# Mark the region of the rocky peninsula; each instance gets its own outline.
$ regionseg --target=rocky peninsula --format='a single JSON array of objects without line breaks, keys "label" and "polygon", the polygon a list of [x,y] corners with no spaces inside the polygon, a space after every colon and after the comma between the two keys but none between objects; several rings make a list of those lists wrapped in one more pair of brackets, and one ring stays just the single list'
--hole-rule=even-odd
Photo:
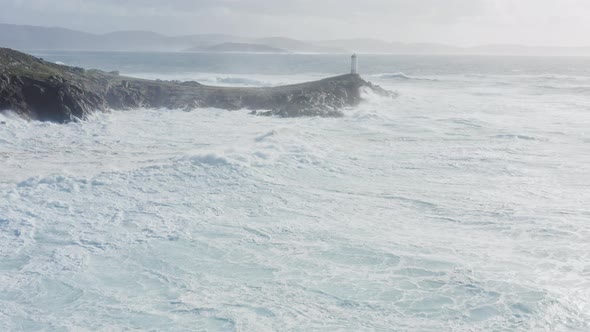
[{"label": "rocky peninsula", "polygon": [[10,110],[27,119],[64,123],[79,119],[85,119],[94,112],[114,109],[123,110],[143,107],[150,108],[187,109],[210,107],[232,110],[248,109],[258,115],[273,115],[285,117],[313,116],[330,117],[338,117],[343,115],[341,108],[358,105],[361,101],[361,88],[368,88],[381,95],[390,96],[391,93],[364,80],[358,74],[350,74],[333,77],[317,81],[277,87],[249,88],[207,86],[196,82],[157,81],[120,76],[118,72],[109,72],[59,65],[10,49],[0,48],[0,111]]}]

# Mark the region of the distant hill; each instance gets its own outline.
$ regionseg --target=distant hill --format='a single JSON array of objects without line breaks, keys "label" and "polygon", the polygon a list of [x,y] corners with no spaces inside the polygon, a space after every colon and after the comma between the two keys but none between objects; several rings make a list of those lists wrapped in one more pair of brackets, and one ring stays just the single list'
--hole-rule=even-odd
[{"label": "distant hill", "polygon": [[349,51],[345,49],[337,47],[326,46],[318,45],[311,43],[289,38],[279,37],[270,37],[268,38],[263,38],[255,39],[255,42],[261,44],[268,45],[272,47],[288,50],[292,52],[301,53],[349,53]]},{"label": "distant hill", "polygon": [[217,34],[190,35],[180,36],[169,36],[147,31],[120,31],[100,35],[76,31],[67,29],[5,24],[0,24],[0,47],[7,47],[22,50],[42,49],[47,50],[89,50],[112,51],[180,51],[191,47],[206,46],[227,42],[241,42],[244,38],[229,35]]},{"label": "distant hill", "polygon": [[175,47],[175,41],[166,36],[157,33],[144,31],[118,31],[98,36],[100,47],[107,49],[124,49],[129,46],[133,47],[135,49],[149,49],[156,45],[159,47]]},{"label": "distant hill", "polygon": [[[142,31],[119,31],[101,35],[82,32],[66,29],[4,24],[0,24],[0,46],[23,50],[39,49],[56,50],[151,51],[180,51],[189,49],[201,51],[207,47],[211,47],[210,51],[214,51],[216,46],[223,44],[244,44],[239,47],[235,45],[225,45],[219,48],[219,52],[232,52],[231,48],[235,47],[237,52],[245,51],[254,52],[280,53],[289,52],[328,53],[343,53],[347,50],[330,48],[292,39],[279,37],[257,39],[230,35],[218,34],[189,35],[179,36],[168,36],[152,32]],[[256,45],[264,45],[266,49],[254,47],[247,48],[245,44]]]},{"label": "distant hill", "polygon": [[590,47],[536,47],[517,45],[503,44],[497,45],[486,45],[475,47],[468,49],[474,54],[487,54],[510,55],[536,55],[540,54],[552,56],[569,56],[573,55],[582,56],[590,56]]},{"label": "distant hill", "polygon": [[88,49],[99,43],[99,36],[91,34],[62,28],[50,27],[20,26],[21,25],[0,24],[0,46],[19,49]]},{"label": "distant hill", "polygon": [[487,55],[545,55],[566,56],[575,55],[590,56],[590,47],[534,47],[518,45],[486,45],[467,48],[435,43],[403,43],[361,38],[355,39],[304,41],[282,37],[252,38],[221,34],[201,34],[177,36],[168,36],[148,31],[122,31],[105,34],[94,34],[56,27],[44,27],[4,24],[0,24],[0,46],[21,50],[78,50],[101,51],[181,51],[185,50],[215,52],[310,53],[343,53],[422,54]]},{"label": "distant hill", "polygon": [[201,52],[224,53],[289,53],[288,51],[278,48],[272,47],[267,45],[259,44],[237,43],[223,43],[210,46],[203,46],[195,47],[187,49],[186,51],[191,52]]},{"label": "distant hill", "polygon": [[411,43],[387,42],[376,39],[364,39],[359,39],[326,40],[313,42],[316,44],[326,47],[345,49],[350,52],[386,54],[406,54],[410,55],[415,54],[464,55],[535,55],[560,56],[590,56],[590,47],[541,47],[518,45],[485,45],[473,47],[460,47],[437,43]]},{"label": "distant hill", "polygon": [[101,35],[93,34],[60,28],[53,28],[17,25],[0,24],[0,46],[23,50],[35,49],[56,50],[174,50],[191,45],[189,41],[173,38],[152,32],[138,31],[131,31],[117,32]]},{"label": "distant hill", "polygon": [[432,43],[411,43],[387,42],[376,39],[347,39],[343,40],[336,40],[318,41],[317,44],[332,47],[340,48],[355,52],[369,53],[398,54],[459,54],[464,52],[465,50],[459,47],[442,44]]},{"label": "distant hill", "polygon": [[238,36],[223,34],[195,34],[193,35],[189,35],[170,37],[173,39],[180,42],[180,43],[188,45],[185,49],[193,47],[206,46],[211,46],[222,43],[250,43],[251,39]]}]

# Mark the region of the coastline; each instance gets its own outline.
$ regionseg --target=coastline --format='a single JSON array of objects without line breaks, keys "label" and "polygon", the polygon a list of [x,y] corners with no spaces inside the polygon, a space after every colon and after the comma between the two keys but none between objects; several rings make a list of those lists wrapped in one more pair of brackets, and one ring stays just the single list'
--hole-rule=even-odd
[{"label": "coastline", "polygon": [[207,86],[194,81],[181,82],[173,81],[150,80],[121,76],[116,72],[112,72],[61,65],[48,62],[30,55],[9,49],[0,48],[0,110],[13,110],[23,118],[63,123],[78,119],[84,119],[96,111],[106,111],[110,109],[133,109],[142,107],[153,108],[188,109],[211,107],[232,110],[247,109],[258,115],[275,115],[283,117],[317,116],[324,117],[339,117],[343,115],[340,109],[358,105],[361,101],[360,88],[367,88],[380,95],[393,96],[391,93],[362,79],[359,74],[346,74],[304,83],[272,87],[229,87]]}]

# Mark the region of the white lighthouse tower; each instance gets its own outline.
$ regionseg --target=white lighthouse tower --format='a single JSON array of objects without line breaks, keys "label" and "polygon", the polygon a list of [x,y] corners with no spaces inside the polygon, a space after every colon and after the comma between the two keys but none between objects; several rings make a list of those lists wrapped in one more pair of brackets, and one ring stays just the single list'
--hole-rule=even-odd
[{"label": "white lighthouse tower", "polygon": [[358,74],[358,58],[356,54],[353,54],[351,58],[351,74]]}]

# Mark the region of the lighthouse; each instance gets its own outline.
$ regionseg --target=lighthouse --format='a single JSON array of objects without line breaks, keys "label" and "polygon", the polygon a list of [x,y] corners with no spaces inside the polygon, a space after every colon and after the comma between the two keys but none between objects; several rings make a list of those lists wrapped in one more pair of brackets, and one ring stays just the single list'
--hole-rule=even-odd
[{"label": "lighthouse", "polygon": [[353,54],[351,58],[351,74],[358,74],[358,58],[356,54]]}]

